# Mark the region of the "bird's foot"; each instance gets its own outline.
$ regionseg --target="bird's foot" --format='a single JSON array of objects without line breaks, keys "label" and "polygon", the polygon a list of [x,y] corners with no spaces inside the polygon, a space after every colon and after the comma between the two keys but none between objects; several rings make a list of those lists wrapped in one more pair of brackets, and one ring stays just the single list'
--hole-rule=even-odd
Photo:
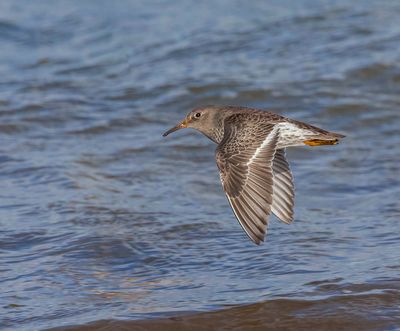
[{"label": "bird's foot", "polygon": [[334,145],[338,144],[338,139],[326,140],[314,139],[310,139],[312,140],[305,140],[304,143],[305,144],[309,146],[313,146],[330,145]]}]

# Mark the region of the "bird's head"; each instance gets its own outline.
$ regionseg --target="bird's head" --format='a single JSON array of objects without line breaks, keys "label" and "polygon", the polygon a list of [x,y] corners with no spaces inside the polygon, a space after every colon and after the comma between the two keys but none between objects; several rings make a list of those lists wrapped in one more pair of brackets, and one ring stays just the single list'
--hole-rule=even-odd
[{"label": "bird's head", "polygon": [[170,129],[163,134],[164,137],[171,133],[183,128],[193,128],[207,135],[208,132],[216,127],[219,123],[218,118],[219,118],[218,113],[219,108],[214,106],[205,106],[207,107],[196,108],[189,112],[185,118],[179,123],[175,126]]}]

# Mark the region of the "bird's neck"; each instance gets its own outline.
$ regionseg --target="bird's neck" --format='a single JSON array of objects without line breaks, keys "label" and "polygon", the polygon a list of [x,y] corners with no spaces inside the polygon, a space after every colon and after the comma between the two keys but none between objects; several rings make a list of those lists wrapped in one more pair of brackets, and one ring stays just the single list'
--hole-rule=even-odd
[{"label": "bird's neck", "polygon": [[222,126],[220,127],[215,127],[202,132],[204,135],[214,142],[218,144],[222,141],[224,134],[224,130]]},{"label": "bird's neck", "polygon": [[219,115],[218,113],[213,113],[212,117],[208,118],[208,125],[203,125],[201,129],[198,131],[200,131],[207,137],[214,142],[218,144],[222,141],[224,134],[224,117]]}]

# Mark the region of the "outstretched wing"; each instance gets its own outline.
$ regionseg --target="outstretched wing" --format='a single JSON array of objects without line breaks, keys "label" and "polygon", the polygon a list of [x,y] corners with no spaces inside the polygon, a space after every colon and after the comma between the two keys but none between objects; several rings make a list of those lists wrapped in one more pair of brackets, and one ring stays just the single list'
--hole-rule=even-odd
[{"label": "outstretched wing", "polygon": [[275,125],[260,122],[256,123],[252,121],[240,121],[236,116],[233,120],[225,119],[224,136],[216,151],[216,159],[223,187],[237,219],[248,236],[257,244],[263,241],[267,230],[268,218],[271,212],[271,205],[273,201],[273,174],[272,165],[279,136],[279,129]]},{"label": "outstretched wing", "polygon": [[293,177],[288,163],[285,156],[285,149],[278,149],[275,154],[272,165],[273,173],[273,200],[271,208],[274,215],[283,222],[288,224],[292,222],[294,214],[293,210],[294,206],[294,190]]}]

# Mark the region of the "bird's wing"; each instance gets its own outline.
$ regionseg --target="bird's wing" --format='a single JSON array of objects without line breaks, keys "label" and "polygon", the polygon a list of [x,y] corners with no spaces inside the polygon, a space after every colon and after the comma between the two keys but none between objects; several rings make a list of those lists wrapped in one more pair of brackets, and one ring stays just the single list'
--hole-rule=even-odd
[{"label": "bird's wing", "polygon": [[248,236],[257,244],[263,241],[267,230],[268,220],[271,210],[273,191],[273,177],[272,164],[279,136],[279,127],[266,123],[257,123],[246,121],[241,121],[236,117],[235,121],[225,120],[224,137],[216,151],[216,159],[223,187],[237,219]]},{"label": "bird's wing", "polygon": [[283,222],[288,224],[293,221],[294,195],[294,190],[293,177],[288,163],[285,156],[285,149],[277,149],[272,163],[273,177],[273,196],[271,209],[273,214],[279,219]]}]

